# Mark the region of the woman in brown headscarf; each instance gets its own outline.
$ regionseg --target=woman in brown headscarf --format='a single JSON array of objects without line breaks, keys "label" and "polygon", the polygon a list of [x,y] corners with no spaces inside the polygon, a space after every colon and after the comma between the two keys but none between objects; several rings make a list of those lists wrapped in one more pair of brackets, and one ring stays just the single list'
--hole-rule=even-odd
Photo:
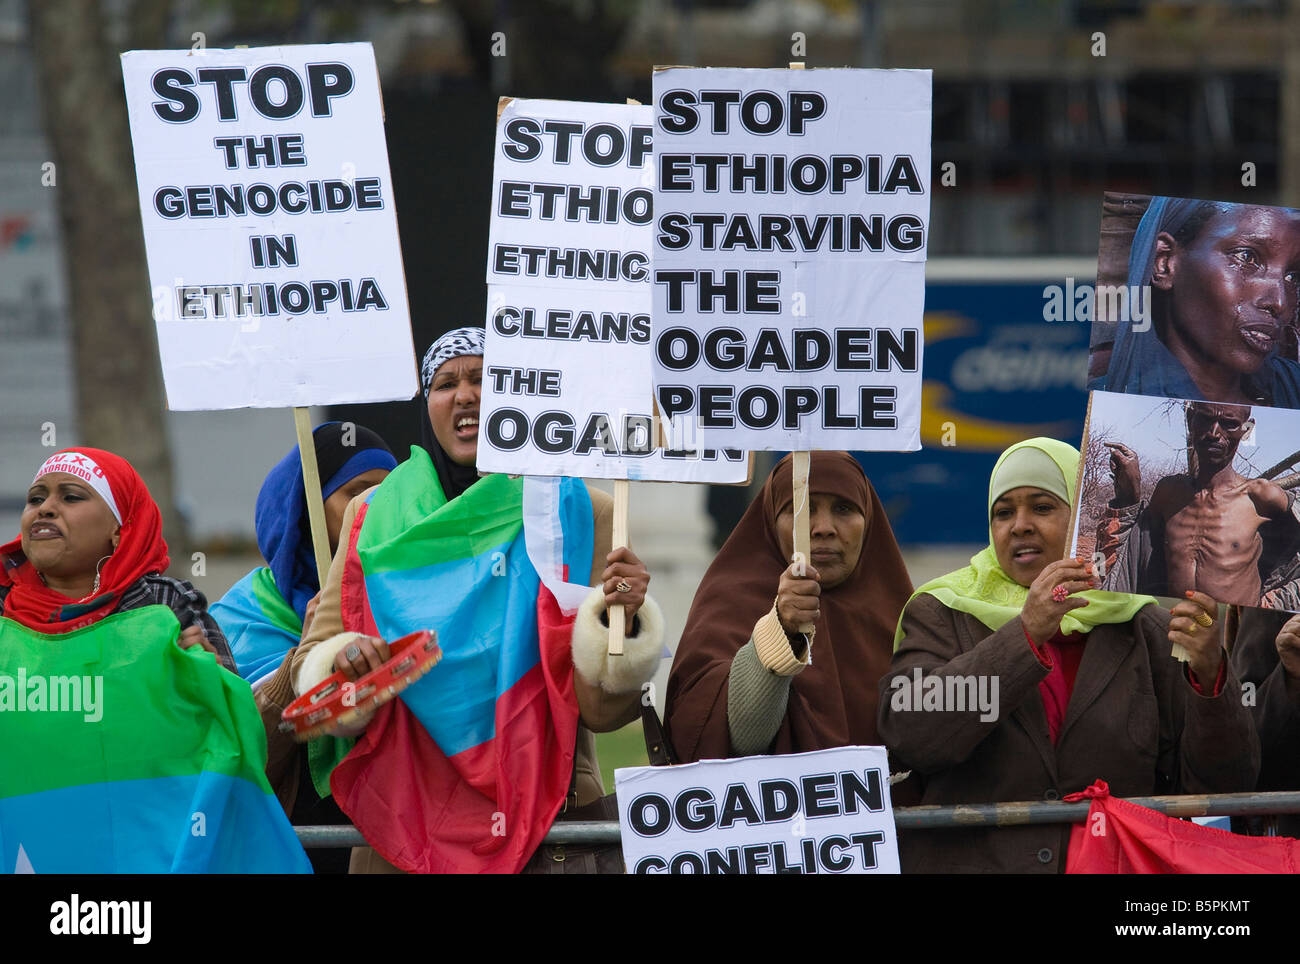
[{"label": "woman in brown headscarf", "polygon": [[[779,463],[706,573],[693,603],[668,681],[666,723],[671,743],[682,762],[765,753],[794,753],[846,745],[880,744],[875,723],[879,680],[889,667],[898,617],[913,589],[881,502],[856,461],[845,452],[813,452],[810,470],[810,557],[806,564],[792,560],[793,498],[791,457]],[[806,622],[815,625],[810,638],[797,630]]]}]

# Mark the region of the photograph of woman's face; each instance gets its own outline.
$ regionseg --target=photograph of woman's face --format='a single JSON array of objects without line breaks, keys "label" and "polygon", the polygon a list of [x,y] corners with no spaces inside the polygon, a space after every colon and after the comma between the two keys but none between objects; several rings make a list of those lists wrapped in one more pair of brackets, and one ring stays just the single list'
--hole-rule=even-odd
[{"label": "photograph of woman's face", "polygon": [[1282,341],[1283,326],[1294,325],[1300,293],[1300,212],[1276,208],[1234,205],[1211,217],[1185,245],[1180,245],[1167,231],[1158,234],[1151,283],[1168,300],[1160,335],[1166,346],[1200,385],[1199,368],[1221,366],[1240,376],[1255,373]]}]

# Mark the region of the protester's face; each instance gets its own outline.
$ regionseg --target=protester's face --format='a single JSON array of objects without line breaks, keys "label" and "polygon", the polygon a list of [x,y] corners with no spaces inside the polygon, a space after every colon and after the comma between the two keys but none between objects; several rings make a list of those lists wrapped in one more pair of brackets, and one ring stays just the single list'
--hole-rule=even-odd
[{"label": "protester's face", "polygon": [[469,466],[475,465],[478,435],[478,423],[482,370],[482,356],[461,356],[447,361],[435,372],[428,398],[428,411],[435,437],[452,460],[460,465]]},{"label": "protester's face", "polygon": [[[848,579],[857,566],[865,535],[865,517],[855,503],[842,497],[824,493],[812,493],[809,506],[810,539],[809,548],[811,565],[818,570],[820,586],[825,589],[834,588]],[[790,559],[793,554],[793,508],[788,508],[777,517],[777,535],[785,558]]]},{"label": "protester's face", "polygon": [[1248,433],[1252,424],[1250,407],[1230,405],[1194,404],[1188,409],[1188,438],[1197,454],[1199,465],[1217,470],[1232,464],[1240,443]]},{"label": "protester's face", "polygon": [[1173,308],[1163,338],[1175,355],[1208,365],[1222,366],[1243,375],[1257,371],[1280,340],[1283,326],[1295,321],[1300,280],[1300,215],[1264,207],[1240,207],[1212,217],[1188,246],[1182,248],[1165,232],[1157,238],[1157,255],[1152,284],[1168,293]]},{"label": "protester's face", "polygon": [[1022,486],[1009,491],[996,500],[992,508],[991,529],[995,553],[1002,570],[1021,586],[1028,587],[1049,563],[1064,558],[1069,520],[1069,506],[1054,495],[1036,487]]},{"label": "protester's face", "polygon": [[385,469],[372,469],[353,478],[332,493],[324,502],[325,517],[331,557],[337,551],[344,512],[351,499],[384,480],[390,472]]},{"label": "protester's face", "polygon": [[20,522],[21,544],[25,555],[39,573],[65,580],[93,578],[99,561],[113,552],[120,527],[104,500],[75,476],[60,472],[51,472],[36,481],[30,488]]}]

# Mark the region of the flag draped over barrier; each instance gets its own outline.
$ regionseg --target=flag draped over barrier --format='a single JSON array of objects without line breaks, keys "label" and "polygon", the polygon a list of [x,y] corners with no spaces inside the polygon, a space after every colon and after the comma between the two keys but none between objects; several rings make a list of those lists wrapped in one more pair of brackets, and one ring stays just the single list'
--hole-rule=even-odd
[{"label": "flag draped over barrier", "polygon": [[311,872],[310,864],[265,777],[266,739],[249,685],[220,667],[209,652],[178,648],[179,624],[169,608],[151,606],[114,615],[81,629],[57,635],[40,635],[7,618],[0,621],[0,855],[0,870],[46,873],[190,873]]},{"label": "flag draped over barrier", "polygon": [[1091,799],[1087,823],[1072,828],[1067,859],[1066,873],[1295,873],[1300,867],[1300,840],[1286,838],[1248,837],[1174,818],[1124,800],[1110,797],[1106,782],[1099,780],[1083,791],[1063,798],[1068,801]]},{"label": "flag draped over barrier", "polygon": [[[342,592],[344,628],[393,640],[418,629],[435,629],[444,658],[429,674],[379,711],[351,753],[335,768],[330,782],[336,800],[375,849],[396,867],[413,872],[517,872],[540,844],[564,800],[571,778],[578,720],[570,647],[572,617],[565,618],[531,562],[525,540],[522,480],[494,474],[447,503],[428,455],[418,447],[368,499],[350,530]],[[590,497],[580,479],[558,480],[564,566],[583,578],[590,571],[594,536]]]}]

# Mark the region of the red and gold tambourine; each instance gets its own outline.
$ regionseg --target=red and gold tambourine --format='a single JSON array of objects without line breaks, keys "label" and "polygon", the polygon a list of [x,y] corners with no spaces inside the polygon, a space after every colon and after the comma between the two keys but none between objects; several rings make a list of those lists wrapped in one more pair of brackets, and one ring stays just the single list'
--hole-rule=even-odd
[{"label": "red and gold tambourine", "polygon": [[435,632],[425,630],[409,634],[389,644],[391,656],[383,665],[354,681],[349,681],[340,670],[292,702],[283,712],[280,731],[294,734],[295,741],[305,742],[327,733],[341,725],[346,725],[390,701],[433,668],[442,656]]}]

